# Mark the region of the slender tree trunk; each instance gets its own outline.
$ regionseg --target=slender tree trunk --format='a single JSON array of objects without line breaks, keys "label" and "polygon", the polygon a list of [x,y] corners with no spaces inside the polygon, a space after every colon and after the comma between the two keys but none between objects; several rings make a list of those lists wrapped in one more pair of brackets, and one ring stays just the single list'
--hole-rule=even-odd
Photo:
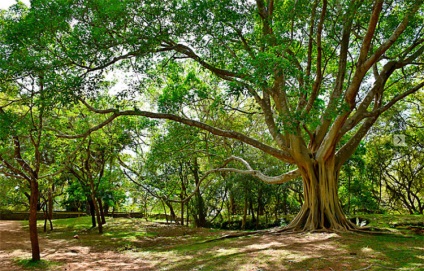
[{"label": "slender tree trunk", "polygon": [[288,193],[287,189],[283,189],[282,203],[282,207],[284,216],[287,216],[288,214]]},{"label": "slender tree trunk", "polygon": [[[175,213],[174,209],[171,203],[169,202],[165,202],[166,206],[167,205],[170,210],[171,223],[173,221],[177,224],[179,224],[178,220],[177,222],[177,217]],[[167,221],[168,223],[168,220]]]},{"label": "slender tree trunk", "polygon": [[181,221],[181,225],[184,225],[184,200],[186,193],[186,184],[185,182],[186,176],[184,176],[183,171],[184,173],[183,167],[183,163],[180,163],[180,170],[179,172],[181,184],[181,189],[180,198],[181,202],[180,207],[181,208],[180,213]]},{"label": "slender tree trunk", "polygon": [[36,180],[31,180],[30,185],[31,194],[30,197],[30,204],[29,225],[30,237],[32,253],[32,261],[38,261],[41,259],[40,256],[40,251],[38,238],[37,223],[37,218],[38,200],[39,194],[38,185],[38,181]]},{"label": "slender tree trunk", "polygon": [[53,225],[52,221],[53,217],[53,206],[54,202],[53,201],[53,196],[54,186],[53,184],[50,190],[49,188],[48,195],[48,205],[47,203],[48,209],[47,207],[48,213],[48,218],[47,216],[50,226],[50,230],[53,231]]},{"label": "slender tree trunk", "polygon": [[97,202],[99,207],[99,210],[101,219],[101,223],[102,225],[106,224],[105,216],[104,211],[104,210],[101,198],[97,198]]},{"label": "slender tree trunk", "polygon": [[244,202],[243,215],[241,228],[244,229],[246,228],[246,223],[247,217],[248,205],[247,192],[246,190]]},{"label": "slender tree trunk", "polygon": [[166,223],[168,223],[168,218],[165,202],[163,201],[161,201],[163,206],[165,215]]},{"label": "slender tree trunk", "polygon": [[[274,213],[275,221],[279,220],[278,219],[278,212],[280,204],[280,198],[279,193],[277,193],[276,198],[276,203],[274,209]],[[285,192],[285,189],[283,189],[283,196]]]},{"label": "slender tree trunk", "polygon": [[301,167],[301,173],[303,181],[304,191],[304,202],[299,213],[291,223],[287,227],[287,229],[312,231],[319,230],[329,230],[342,231],[355,229],[357,227],[347,219],[342,209],[338,195],[338,179],[339,173],[335,168],[335,164],[334,157],[325,161],[314,164],[309,164],[305,167]]},{"label": "slender tree trunk", "polygon": [[94,188],[94,184],[92,183],[91,199],[93,203],[98,227],[98,231],[100,235],[101,234],[103,233],[102,223],[100,214],[99,207],[97,203],[95,195],[93,190]]},{"label": "slender tree trunk", "polygon": [[[53,204],[54,204],[53,200],[54,184],[49,188],[48,193],[48,205],[47,203],[48,209],[48,218],[50,222],[53,218]],[[52,226],[51,225],[51,230],[53,230]]]},{"label": "slender tree trunk", "polygon": [[[180,211],[181,215],[180,213],[181,217],[181,224],[183,227],[184,223],[184,216],[185,218],[184,210],[185,212],[184,205],[185,205],[183,201],[181,203],[181,213]],[[182,195],[181,197],[182,201],[184,198]]]},{"label": "slender tree trunk", "polygon": [[236,206],[234,197],[233,192],[230,191],[229,198],[229,204],[230,210],[229,211],[230,215],[235,215],[236,213]]},{"label": "slender tree trunk", "polygon": [[[196,220],[196,227],[206,227],[207,223],[206,218],[206,214],[204,201],[201,194],[200,189],[198,189],[195,194],[196,214],[197,219]],[[198,164],[197,159],[195,160],[194,161],[194,165],[192,168],[192,170],[196,186],[200,183],[199,168]]]},{"label": "slender tree trunk", "polygon": [[264,208],[262,199],[263,193],[263,191],[261,187],[258,190],[257,207],[257,217],[255,225],[256,229],[260,228],[259,227],[260,220],[260,216],[264,214]]},{"label": "slender tree trunk", "polygon": [[42,210],[43,208],[44,220],[44,224],[43,228],[44,234],[47,230],[47,221],[48,217],[47,219],[48,213],[47,206],[43,206]]},{"label": "slender tree trunk", "polygon": [[44,232],[48,231],[47,230],[47,221],[49,221],[50,229],[52,232],[53,228],[52,220],[51,218],[52,216],[50,212],[51,208],[50,209],[48,205],[49,203],[50,202],[46,201],[43,207],[44,219]]},{"label": "slender tree trunk", "polygon": [[96,224],[95,209],[94,204],[91,198],[89,197],[87,197],[87,200],[89,205],[91,218],[92,218],[92,226],[94,229],[97,225]]},{"label": "slender tree trunk", "polygon": [[109,207],[110,207],[107,201],[105,201],[103,207],[103,213],[105,216],[109,215]]},{"label": "slender tree trunk", "polygon": [[349,174],[348,179],[348,207],[347,211],[349,215],[351,208],[351,174]]},{"label": "slender tree trunk", "polygon": [[249,211],[252,217],[252,223],[255,223],[256,222],[255,211],[253,206],[253,202],[251,198],[249,201]]},{"label": "slender tree trunk", "polygon": [[189,212],[189,202],[187,202],[186,205],[186,224],[188,227],[190,222],[189,217],[190,213]]}]

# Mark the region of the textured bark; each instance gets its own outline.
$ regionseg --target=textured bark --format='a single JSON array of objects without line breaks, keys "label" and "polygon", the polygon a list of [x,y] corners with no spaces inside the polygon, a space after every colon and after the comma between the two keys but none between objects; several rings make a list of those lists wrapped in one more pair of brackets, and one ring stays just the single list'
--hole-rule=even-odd
[{"label": "textured bark", "polygon": [[314,164],[309,164],[304,168],[301,169],[304,189],[304,202],[299,213],[291,223],[287,227],[288,230],[303,231],[314,231],[318,230],[343,231],[356,229],[356,226],[347,219],[340,204],[338,194],[338,172],[335,168],[334,155],[330,159]]}]

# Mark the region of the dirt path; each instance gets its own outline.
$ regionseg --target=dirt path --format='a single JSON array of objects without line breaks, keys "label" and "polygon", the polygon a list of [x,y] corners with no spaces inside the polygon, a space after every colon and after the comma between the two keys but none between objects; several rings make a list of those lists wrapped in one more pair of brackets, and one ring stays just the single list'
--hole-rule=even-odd
[{"label": "dirt path", "polygon": [[[140,259],[112,251],[100,252],[93,252],[89,247],[81,246],[76,239],[68,240],[51,240],[39,235],[41,253],[41,257],[46,260],[64,263],[66,263],[52,270],[64,270],[68,271],[77,270],[94,271],[113,270],[117,271],[132,270],[154,270],[148,263]],[[29,238],[29,233],[22,228],[20,221],[4,221],[0,220],[0,271],[7,271],[24,270],[14,263],[14,260],[21,258],[28,259],[31,257],[31,248]]]}]

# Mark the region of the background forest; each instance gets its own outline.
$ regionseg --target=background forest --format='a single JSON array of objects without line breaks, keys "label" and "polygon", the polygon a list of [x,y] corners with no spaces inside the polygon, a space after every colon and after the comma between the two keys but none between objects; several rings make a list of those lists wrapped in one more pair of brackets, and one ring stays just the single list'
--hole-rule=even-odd
[{"label": "background forest", "polygon": [[[85,111],[83,107],[50,111],[43,116],[43,122],[50,127],[40,142],[42,171],[45,177],[40,180],[40,191],[39,208],[57,211],[88,212],[94,208],[92,194],[102,215],[110,215],[115,212],[138,212],[152,218],[168,219],[180,223],[204,227],[209,226],[252,229],[285,224],[298,212],[303,202],[303,193],[300,179],[285,184],[273,185],[257,181],[254,177],[228,172],[206,175],[209,168],[218,167],[225,158],[234,155],[251,158],[257,162],[251,165],[270,175],[276,175],[283,170],[278,161],[252,149],[237,141],[219,139],[196,129],[167,121],[151,121],[125,117],[79,141],[64,139],[54,136],[54,131],[62,129],[65,124],[71,129],[83,131],[96,116]],[[422,142],[424,138],[422,109],[424,105],[422,94],[417,94],[387,113],[372,130],[341,170],[339,192],[343,208],[348,215],[367,213],[424,214],[424,155]],[[29,188],[27,184],[2,167],[1,183],[0,187],[2,212],[29,210]],[[198,110],[207,118],[222,112],[214,108],[217,101],[203,98],[201,106],[192,108],[192,115]],[[244,128],[247,132],[258,125],[252,125],[255,119],[238,118],[230,123]],[[14,102],[15,117],[32,121],[26,107]],[[34,150],[30,141],[22,141],[23,156],[30,160]],[[393,135],[404,136],[405,142],[397,145]],[[229,115],[220,115],[219,120],[229,123]],[[20,130],[24,132],[29,125],[24,122]],[[102,96],[104,103],[109,96]],[[31,140],[29,133],[24,140]],[[3,101],[8,99],[3,95]]]},{"label": "background forest", "polygon": [[345,232],[362,230],[345,214],[374,213],[423,214],[424,208],[424,121],[423,117],[424,9],[423,0],[328,1],[274,0],[239,1],[187,0],[152,1],[114,0],[32,0],[29,8],[21,1],[0,13],[0,201],[2,212],[29,210],[29,228],[33,261],[40,261],[40,248],[38,242],[37,213],[43,210],[51,225],[53,211],[87,212],[92,216],[92,224],[102,234],[106,215],[124,212],[173,221],[182,225],[239,229],[256,229],[271,226],[286,226],[283,230],[295,232],[326,231]]},{"label": "background forest", "polygon": [[[342,212],[335,211],[334,219],[326,210],[339,206],[337,196],[319,211],[323,218],[317,224],[306,214],[316,212],[303,203],[311,201],[308,184],[326,178],[338,193],[341,207],[346,214],[371,213],[424,214],[424,131],[422,77],[423,26],[418,23],[422,17],[422,0],[412,3],[401,1],[339,4],[325,1],[281,1],[260,1],[242,4],[237,1],[223,1],[219,4],[204,0],[201,5],[190,1],[166,1],[156,5],[145,3],[139,6],[133,1],[33,1],[29,10],[22,2],[1,13],[1,30],[0,132],[0,204],[2,212],[27,210],[34,206],[50,214],[54,211],[90,212],[101,231],[102,217],[115,212],[140,212],[147,217],[156,215],[183,224],[248,229],[287,224],[296,213],[305,213],[294,226],[308,228],[351,228],[343,219]],[[294,10],[297,17],[289,17],[287,10]]]}]

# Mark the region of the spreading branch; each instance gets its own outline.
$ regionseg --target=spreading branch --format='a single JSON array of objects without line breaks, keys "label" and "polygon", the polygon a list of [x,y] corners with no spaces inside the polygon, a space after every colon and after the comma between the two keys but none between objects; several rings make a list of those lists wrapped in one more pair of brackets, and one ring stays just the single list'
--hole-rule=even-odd
[{"label": "spreading branch", "polygon": [[83,102],[86,107],[91,111],[100,114],[106,114],[111,113],[107,119],[89,129],[84,133],[76,135],[72,135],[58,134],[57,136],[61,138],[73,139],[85,137],[94,132],[104,127],[110,123],[115,119],[122,116],[137,116],[155,119],[164,119],[173,121],[205,130],[215,135],[238,140],[258,149],[288,163],[293,163],[294,161],[290,154],[286,151],[280,150],[265,144],[257,140],[235,131],[229,130],[224,130],[214,127],[202,122],[182,117],[177,115],[165,113],[159,113],[137,110],[125,110],[121,111],[117,109],[109,109],[103,110],[94,108],[86,102]]}]

